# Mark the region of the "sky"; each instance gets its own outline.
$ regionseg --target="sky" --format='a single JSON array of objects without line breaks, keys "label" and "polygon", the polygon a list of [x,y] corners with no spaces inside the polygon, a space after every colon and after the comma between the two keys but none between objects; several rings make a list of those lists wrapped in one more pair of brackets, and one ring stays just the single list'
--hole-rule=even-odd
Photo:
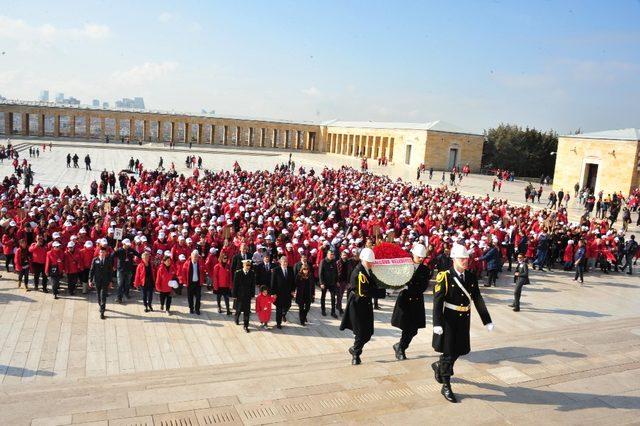
[{"label": "sky", "polygon": [[214,110],[219,115],[319,121],[331,120],[424,122],[443,120],[472,131],[481,131],[504,122],[562,133],[640,127],[640,0],[582,1],[401,1],[354,0],[242,1],[14,1],[0,0],[0,94],[10,99],[36,100],[43,89],[79,98],[84,104],[96,99],[112,103],[121,97],[143,96],[149,109],[195,112]]}]

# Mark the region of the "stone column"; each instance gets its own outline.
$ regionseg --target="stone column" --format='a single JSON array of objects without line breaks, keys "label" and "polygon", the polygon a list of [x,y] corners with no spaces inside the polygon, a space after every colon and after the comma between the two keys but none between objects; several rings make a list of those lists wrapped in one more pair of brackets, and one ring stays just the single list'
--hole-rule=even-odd
[{"label": "stone column", "polygon": [[213,124],[210,125],[209,134],[209,142],[210,144],[214,144],[215,132],[215,125]]},{"label": "stone column", "polygon": [[145,143],[150,141],[150,121],[148,120],[143,120],[143,134],[142,138]]},{"label": "stone column", "polygon": [[117,117],[116,116],[115,123],[115,137],[116,141],[120,141],[121,136],[120,119]]},{"label": "stone column", "polygon": [[53,136],[56,137],[60,137],[60,115],[58,114],[54,114],[53,132]]},{"label": "stone column", "polygon": [[104,116],[99,118],[100,122],[100,137],[101,139],[105,139],[106,135],[106,119]]},{"label": "stone column", "polygon": [[240,142],[241,135],[240,128],[239,126],[235,126],[235,146],[241,146],[241,140]]},{"label": "stone column", "polygon": [[27,113],[22,113],[21,115],[21,119],[22,135],[24,136],[28,136],[29,134],[29,114]]},{"label": "stone column", "polygon": [[184,127],[184,142],[187,144],[191,142],[191,124],[187,122],[185,122]]},{"label": "stone column", "polygon": [[176,122],[171,121],[171,142],[174,143],[176,142],[177,134],[177,129]]},{"label": "stone column", "polygon": [[5,126],[4,127],[6,136],[7,135],[11,135],[13,126],[13,113],[9,112],[5,112],[4,115]]},{"label": "stone column", "polygon": [[164,142],[163,127],[163,122],[159,120],[158,120],[156,124],[157,126],[157,142],[161,143]]},{"label": "stone column", "polygon": [[42,137],[45,135],[45,115],[43,114],[38,114],[38,135]]},{"label": "stone column", "polygon": [[85,138],[90,139],[91,137],[91,117],[92,116],[88,115],[84,117],[85,121]]},{"label": "stone column", "polygon": [[304,134],[304,146],[306,150],[311,150],[310,141],[310,133],[309,131],[305,131]]},{"label": "stone column", "polygon": [[129,138],[130,142],[133,142],[136,136],[136,120],[133,118],[132,117],[129,121]]},{"label": "stone column", "polygon": [[204,124],[202,123],[198,123],[197,126],[197,142],[198,144],[202,144],[203,142],[204,128]]},{"label": "stone column", "polygon": [[76,128],[76,118],[73,114],[69,116],[69,125],[70,129],[69,134],[72,138],[76,136],[75,134]]}]

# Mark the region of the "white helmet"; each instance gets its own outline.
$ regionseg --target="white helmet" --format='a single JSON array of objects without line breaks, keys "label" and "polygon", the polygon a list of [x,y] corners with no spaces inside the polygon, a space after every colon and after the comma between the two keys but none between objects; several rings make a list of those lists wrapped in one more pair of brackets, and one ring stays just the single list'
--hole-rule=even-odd
[{"label": "white helmet", "polygon": [[426,248],[423,244],[417,243],[415,244],[414,244],[412,249],[411,252],[413,255],[421,258],[425,258],[427,255],[427,250]]},{"label": "white helmet", "polygon": [[368,248],[363,248],[360,253],[359,257],[361,261],[372,262],[376,261],[375,260],[375,255],[372,249]]},{"label": "white helmet", "polygon": [[451,250],[450,256],[452,259],[461,258],[467,258],[469,257],[469,253],[466,248],[462,245],[458,244],[454,244]]}]

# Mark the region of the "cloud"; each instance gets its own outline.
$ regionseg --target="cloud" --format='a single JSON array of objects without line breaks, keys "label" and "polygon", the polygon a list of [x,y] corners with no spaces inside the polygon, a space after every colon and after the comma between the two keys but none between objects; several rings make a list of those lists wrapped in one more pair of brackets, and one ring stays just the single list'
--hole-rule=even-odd
[{"label": "cloud", "polygon": [[313,97],[319,97],[321,94],[320,90],[313,86],[302,90],[302,93],[308,96]]},{"label": "cloud", "polygon": [[158,16],[158,21],[162,23],[166,23],[170,21],[173,17],[174,16],[170,13],[165,11]]},{"label": "cloud", "polygon": [[111,35],[111,31],[108,26],[94,23],[86,23],[81,27],[60,28],[48,23],[40,25],[32,25],[21,19],[16,19],[8,17],[4,15],[0,15],[0,39],[11,40],[15,41],[19,49],[24,50],[40,47],[48,47],[60,41],[73,41],[94,40],[107,38]]},{"label": "cloud", "polygon": [[117,83],[126,85],[147,83],[148,82],[162,78],[170,74],[178,67],[178,63],[176,62],[165,61],[160,63],[146,62],[141,65],[137,65],[125,71],[117,71],[112,74],[113,80]]}]

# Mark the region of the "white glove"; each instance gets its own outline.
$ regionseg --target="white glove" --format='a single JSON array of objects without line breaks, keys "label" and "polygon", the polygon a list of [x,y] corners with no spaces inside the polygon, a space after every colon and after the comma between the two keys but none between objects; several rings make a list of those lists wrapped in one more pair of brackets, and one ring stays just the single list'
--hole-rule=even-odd
[{"label": "white glove", "polygon": [[494,328],[494,324],[492,323],[488,323],[487,325],[486,323],[486,327],[488,331],[492,331]]},{"label": "white glove", "polygon": [[433,329],[433,333],[438,335],[442,335],[443,333],[443,328],[440,326],[434,326]]}]

